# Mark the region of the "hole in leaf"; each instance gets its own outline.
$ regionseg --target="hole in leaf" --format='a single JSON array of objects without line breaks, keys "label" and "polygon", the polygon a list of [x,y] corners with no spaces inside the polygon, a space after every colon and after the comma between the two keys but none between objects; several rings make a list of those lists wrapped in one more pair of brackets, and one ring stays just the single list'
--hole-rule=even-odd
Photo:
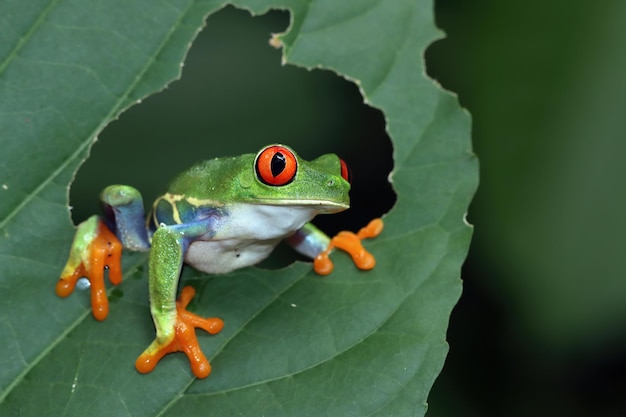
[{"label": "hole in leaf", "polygon": [[[146,99],[125,112],[105,129],[92,149],[90,157],[79,170],[70,192],[73,220],[77,223],[100,211],[98,194],[109,184],[129,184],[141,191],[147,209],[157,196],[164,192],[173,177],[197,161],[216,157],[256,152],[266,144],[281,142],[293,147],[303,158],[310,160],[325,153],[336,153],[348,163],[353,175],[350,210],[339,214],[317,217],[315,223],[332,236],[341,229],[357,230],[370,220],[390,210],[396,198],[387,178],[392,168],[391,144],[385,130],[382,112],[365,105],[356,85],[327,70],[308,70],[292,65],[281,66],[281,51],[270,47],[269,42],[271,34],[285,31],[289,23],[288,12],[272,11],[260,17],[251,17],[248,12],[228,7],[208,17],[206,27],[194,42],[185,61],[181,79],[170,84],[165,90]],[[278,266],[294,259],[290,249],[286,260],[276,262]]]}]

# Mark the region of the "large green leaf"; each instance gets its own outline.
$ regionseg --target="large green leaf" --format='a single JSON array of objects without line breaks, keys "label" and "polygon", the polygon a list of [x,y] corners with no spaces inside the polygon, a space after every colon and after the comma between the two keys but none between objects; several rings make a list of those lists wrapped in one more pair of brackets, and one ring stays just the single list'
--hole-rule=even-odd
[{"label": "large green leaf", "polygon": [[320,280],[305,262],[275,272],[252,268],[210,279],[192,271],[185,277],[199,289],[193,308],[201,314],[223,316],[227,328],[215,337],[199,337],[215,368],[210,378],[200,381],[192,378],[183,355],[170,355],[149,375],[136,374],[133,361],[153,336],[146,295],[145,254],[125,254],[125,282],[112,292],[112,313],[103,324],[92,320],[84,292],[61,301],[53,290],[73,234],[67,206],[67,187],[98,133],[124,109],[162,88],[177,75],[189,45],[208,14],[224,6],[221,2],[178,0],[170,3],[66,1],[4,1],[0,6],[0,153],[0,339],[4,350],[0,360],[0,415],[294,415],[303,416],[424,415],[427,394],[442,366],[447,350],[445,335],[449,314],[460,293],[459,271],[472,234],[462,219],[476,184],[476,163],[469,144],[469,118],[459,108],[456,100],[424,77],[422,52],[436,36],[430,1],[241,1],[236,4],[260,14],[271,7],[290,9],[293,21],[284,39],[286,61],[308,67],[326,67],[358,83],[367,102],[383,111],[394,146],[395,167],[392,180],[399,197],[380,237],[366,244],[380,262],[374,271],[358,273],[345,255],[335,253],[336,269],[332,276]]}]

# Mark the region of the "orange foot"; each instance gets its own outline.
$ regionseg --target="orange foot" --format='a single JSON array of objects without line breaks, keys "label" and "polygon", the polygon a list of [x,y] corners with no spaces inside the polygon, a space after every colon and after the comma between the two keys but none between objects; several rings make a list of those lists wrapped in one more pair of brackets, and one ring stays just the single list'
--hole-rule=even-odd
[{"label": "orange foot", "polygon": [[79,225],[70,251],[70,255],[67,263],[56,286],[56,292],[59,297],[68,297],[74,291],[78,278],[85,277],[90,281],[92,311],[93,315],[97,320],[102,321],[107,317],[109,310],[104,281],[104,269],[109,268],[109,279],[114,286],[122,281],[121,265],[122,244],[115,235],[104,223],[96,217],[92,217]]},{"label": "orange foot", "polygon": [[332,238],[328,247],[314,259],[314,268],[315,272],[321,275],[329,275],[335,267],[329,257],[330,252],[335,248],[341,249],[351,255],[354,263],[359,269],[368,270],[374,268],[376,261],[372,254],[366,251],[362,245],[362,240],[366,238],[372,238],[377,236],[382,232],[383,226],[383,221],[379,217],[371,221],[356,234],[348,231],[342,231]]},{"label": "orange foot", "polygon": [[136,369],[141,373],[147,373],[152,371],[162,357],[169,353],[181,351],[185,353],[189,361],[192,372],[198,378],[205,378],[211,373],[211,365],[203,353],[198,343],[194,328],[201,328],[211,334],[217,334],[223,329],[224,323],[220,318],[204,318],[186,310],[187,306],[195,294],[195,288],[186,285],[182,290],[179,298],[176,303],[177,317],[174,326],[175,333],[170,341],[160,343],[156,339],[136,360]]}]

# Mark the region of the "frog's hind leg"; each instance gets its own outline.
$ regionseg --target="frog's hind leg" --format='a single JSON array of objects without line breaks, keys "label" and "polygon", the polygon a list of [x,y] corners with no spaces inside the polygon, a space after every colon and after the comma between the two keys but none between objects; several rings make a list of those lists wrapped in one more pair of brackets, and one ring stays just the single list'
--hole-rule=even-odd
[{"label": "frog's hind leg", "polygon": [[189,360],[192,371],[197,378],[207,377],[211,370],[209,362],[200,347],[195,332],[195,328],[200,328],[212,334],[219,333],[223,327],[223,321],[218,318],[204,318],[188,311],[186,308],[196,292],[192,287],[184,287],[177,302],[176,297],[180,272],[188,248],[195,239],[211,235],[215,227],[215,216],[198,221],[174,225],[161,225],[155,232],[152,239],[153,249],[150,254],[149,263],[149,287],[151,311],[156,330],[156,338],[136,360],[136,369],[142,373],[151,372],[163,356],[169,353],[180,351],[184,352]]},{"label": "frog's hind leg", "polygon": [[101,193],[101,198],[104,205],[105,219],[94,216],[79,224],[70,250],[70,254],[56,287],[57,296],[68,297],[73,291],[79,278],[85,277],[90,281],[92,310],[94,317],[98,320],[104,320],[108,314],[108,300],[106,294],[104,280],[104,268],[109,270],[109,280],[116,285],[122,281],[121,266],[121,258],[122,246],[132,250],[147,250],[150,246],[144,222],[143,205],[141,197],[138,191],[132,187],[115,185],[108,187]]}]

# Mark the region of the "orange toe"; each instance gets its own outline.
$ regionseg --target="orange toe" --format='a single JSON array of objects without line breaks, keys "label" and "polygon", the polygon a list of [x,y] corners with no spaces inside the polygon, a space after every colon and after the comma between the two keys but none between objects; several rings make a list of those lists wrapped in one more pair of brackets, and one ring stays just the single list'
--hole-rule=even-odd
[{"label": "orange toe", "polygon": [[104,279],[104,270],[109,268],[109,280],[114,284],[118,285],[122,281],[121,268],[121,262],[122,244],[112,231],[100,220],[93,236],[91,241],[84,250],[76,250],[75,256],[71,255],[61,277],[57,283],[56,288],[57,295],[61,297],[67,297],[73,292],[79,278],[85,277],[89,280],[90,284],[92,311],[93,315],[97,320],[102,321],[108,316],[109,308]]},{"label": "orange toe", "polygon": [[331,273],[334,267],[332,262],[329,257],[330,252],[335,248],[342,250],[349,254],[355,264],[359,269],[366,270],[374,268],[376,264],[374,256],[365,249],[362,244],[363,239],[376,237],[382,232],[383,226],[382,218],[372,219],[368,225],[364,227],[357,233],[346,231],[342,231],[332,238],[330,243],[326,250],[319,254],[314,260],[314,270],[321,275],[326,275]]},{"label": "orange toe", "polygon": [[176,303],[177,311],[177,319],[174,327],[175,333],[172,340],[161,345],[156,341],[137,358],[136,365],[137,370],[141,373],[147,373],[152,371],[162,357],[169,353],[176,352],[184,352],[189,361],[192,372],[197,378],[205,378],[211,373],[211,366],[208,360],[200,348],[194,328],[200,328],[212,334],[218,334],[223,328],[224,324],[222,320],[218,318],[204,318],[186,310],[187,306],[195,294],[193,287],[188,286],[183,288],[180,297]]}]

